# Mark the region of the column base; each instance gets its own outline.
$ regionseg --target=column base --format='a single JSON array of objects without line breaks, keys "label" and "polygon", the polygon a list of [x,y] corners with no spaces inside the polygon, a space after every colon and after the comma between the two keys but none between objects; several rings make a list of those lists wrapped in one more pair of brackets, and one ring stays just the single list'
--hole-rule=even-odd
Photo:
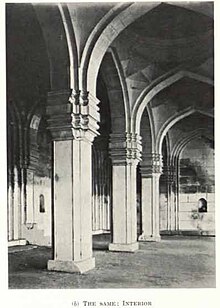
[{"label": "column base", "polygon": [[8,241],[8,247],[19,246],[23,246],[27,244],[27,241],[24,239],[16,239],[18,240],[14,240]]},{"label": "column base", "polygon": [[109,251],[122,252],[133,252],[137,250],[138,250],[139,246],[138,242],[134,242],[136,243],[127,244],[111,243],[109,245]]},{"label": "column base", "polygon": [[76,273],[83,273],[88,271],[94,268],[95,266],[95,258],[92,258],[81,261],[71,261],[53,260],[49,260],[47,266],[48,270],[53,271],[67,272]]},{"label": "column base", "polygon": [[161,236],[152,236],[141,234],[138,239],[138,241],[143,242],[160,242],[161,240]]}]

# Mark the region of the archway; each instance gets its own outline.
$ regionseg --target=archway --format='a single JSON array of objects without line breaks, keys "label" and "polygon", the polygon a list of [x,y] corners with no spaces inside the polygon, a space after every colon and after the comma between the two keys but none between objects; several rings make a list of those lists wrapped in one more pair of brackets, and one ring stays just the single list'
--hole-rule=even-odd
[{"label": "archway", "polygon": [[[198,221],[199,216],[193,212],[198,212],[198,202],[199,198],[207,198],[208,194],[207,190],[208,188],[199,182],[197,178],[199,177],[204,183],[206,180],[205,170],[204,166],[210,161],[212,165],[210,173],[212,173],[211,177],[213,178],[214,167],[213,166],[214,163],[212,155],[214,154],[213,143],[213,118],[198,112],[195,112],[178,121],[170,128],[168,132],[171,141],[171,153],[170,162],[168,166],[167,174],[168,192],[170,191],[170,199],[168,198],[167,208],[170,208],[171,222],[169,229],[163,231],[163,233],[167,233],[197,232],[201,233],[197,229],[202,228],[201,221]],[[203,231],[214,233],[213,220],[213,207],[212,208],[210,218],[210,227],[204,224]],[[209,199],[213,202],[214,190],[210,188],[210,192]],[[207,151],[212,151],[213,153],[210,158],[207,155]],[[184,161],[182,157],[183,153],[187,157]],[[212,180],[212,187],[214,187],[214,180]],[[199,155],[204,152],[203,157]],[[193,159],[193,163],[189,162]],[[205,169],[209,170],[209,166]],[[210,150],[207,149],[208,146]]]}]

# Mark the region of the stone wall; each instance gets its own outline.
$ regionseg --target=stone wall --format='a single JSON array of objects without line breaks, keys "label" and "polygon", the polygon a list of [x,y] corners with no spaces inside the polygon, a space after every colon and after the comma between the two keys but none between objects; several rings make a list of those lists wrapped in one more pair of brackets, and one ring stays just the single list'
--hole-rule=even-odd
[{"label": "stone wall", "polygon": [[[193,230],[214,232],[215,228],[215,194],[214,171],[214,152],[213,145],[208,140],[198,139],[190,142],[182,152],[180,158],[180,166],[179,197],[179,230]],[[198,202],[201,197],[207,200],[207,213],[198,213]]]}]

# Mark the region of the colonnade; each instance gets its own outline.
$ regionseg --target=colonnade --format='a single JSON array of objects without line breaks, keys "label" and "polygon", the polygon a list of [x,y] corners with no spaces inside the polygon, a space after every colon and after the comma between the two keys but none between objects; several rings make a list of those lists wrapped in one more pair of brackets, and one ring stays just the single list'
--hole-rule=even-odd
[{"label": "colonnade", "polygon": [[[95,98],[87,94],[85,105],[81,93],[69,98],[67,92],[49,94],[47,111],[49,115],[48,125],[53,138],[54,158],[53,196],[54,208],[54,258],[48,262],[48,269],[61,271],[84,272],[94,267],[95,263],[92,253],[92,234],[96,231],[110,229],[110,221],[99,220],[104,217],[101,212],[110,210],[110,197],[112,204],[112,241],[109,245],[109,251],[123,251],[132,252],[138,249],[137,233],[136,180],[136,168],[141,159],[141,138],[137,135],[126,133],[111,133],[109,146],[112,168],[110,172],[109,164],[106,160],[106,152],[102,149],[94,148],[92,165],[92,146],[94,139],[98,134],[98,127],[97,123],[99,119],[98,102]],[[159,240],[159,177],[161,169],[161,157],[155,154],[152,157],[152,166],[147,175],[142,167],[143,197],[142,204],[143,230],[142,240]],[[98,177],[92,180],[92,173]],[[112,184],[109,183],[112,171]]]},{"label": "colonnade", "polygon": [[[162,156],[156,152],[142,156],[141,138],[138,134],[124,133],[112,133],[109,139],[102,140],[102,136],[98,137],[99,142],[93,145],[94,138],[98,136],[98,125],[99,117],[98,100],[87,93],[87,99],[90,106],[81,104],[82,98],[81,94],[70,96],[69,91],[49,92],[48,99],[47,112],[49,116],[48,126],[52,136],[53,150],[52,204],[53,210],[53,230],[54,248],[53,259],[48,261],[48,269],[53,270],[73,272],[77,271],[81,273],[94,268],[95,262],[92,253],[92,235],[112,231],[112,241],[109,245],[109,251],[135,252],[138,248],[138,241],[160,241],[159,200],[159,181],[162,170]],[[26,186],[27,177],[33,175],[33,171],[15,167],[12,171],[9,167],[8,210],[8,240],[22,240],[22,224],[29,221],[35,222],[31,211],[32,195],[31,186]],[[166,176],[168,199],[167,215],[168,219],[168,230],[176,230],[177,226],[176,192],[177,188],[177,174],[174,167],[165,165],[163,170]],[[137,167],[140,163],[141,189],[141,234],[137,238]],[[34,153],[30,153],[30,159],[33,160]],[[28,203],[29,209],[25,209]]]},{"label": "colonnade", "polygon": [[[117,251],[132,252],[138,249],[138,241],[160,241],[159,218],[159,181],[162,170],[162,156],[157,153],[150,154],[141,159],[142,151],[141,138],[138,134],[124,133],[112,133],[108,142],[108,149],[100,137],[99,143],[93,146],[94,138],[99,135],[98,130],[99,113],[98,100],[87,93],[75,93],[71,95],[69,91],[62,91],[58,92],[49,92],[48,97],[47,112],[49,116],[48,125],[52,137],[53,151],[52,202],[53,212],[53,244],[54,248],[53,259],[48,261],[48,270],[75,272],[85,272],[95,267],[95,261],[92,254],[92,235],[112,230],[112,241],[109,245],[109,251]],[[9,239],[22,239],[21,225],[31,214],[26,213],[25,205],[32,202],[22,200],[22,196],[27,196],[29,200],[32,195],[29,191],[22,192],[24,183],[16,168],[10,176],[14,178],[13,185],[9,185]],[[140,163],[141,183],[141,211],[142,229],[141,235],[137,239],[137,167]],[[175,206],[173,191],[173,171],[169,170],[168,193],[171,207]],[[171,214],[176,212],[170,207],[170,229],[174,228],[175,219]]]}]

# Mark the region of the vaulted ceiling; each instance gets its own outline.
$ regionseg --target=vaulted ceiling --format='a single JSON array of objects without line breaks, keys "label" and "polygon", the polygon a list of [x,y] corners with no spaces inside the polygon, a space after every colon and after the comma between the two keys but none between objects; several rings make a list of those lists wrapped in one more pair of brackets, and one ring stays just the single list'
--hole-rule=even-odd
[{"label": "vaulted ceiling", "polygon": [[[64,31],[70,21],[74,30],[78,59],[79,71],[83,70],[81,61],[87,45],[91,48],[97,47],[102,35],[104,38],[100,47],[108,45],[108,49],[104,52],[99,70],[98,82],[104,83],[112,113],[112,120],[116,128],[120,127],[123,105],[124,103],[130,115],[138,99],[146,89],[154,89],[155,83],[159,88],[148,102],[147,111],[143,115],[149,117],[156,135],[170,118],[182,112],[191,106],[195,109],[195,114],[181,120],[186,125],[174,126],[185,134],[185,127],[191,127],[188,122],[193,121],[193,126],[191,130],[204,127],[206,119],[214,116],[214,35],[213,2],[176,2],[156,3],[151,2],[135,3],[112,3],[66,3],[65,10],[69,13],[62,17],[57,4],[31,5],[13,4],[7,5],[7,48],[8,92],[9,98],[15,99],[22,105],[32,105],[39,95],[51,89],[63,89],[67,86],[70,76],[66,73],[72,60],[67,57],[68,49]],[[166,84],[166,76],[171,76],[177,72],[185,72],[182,77]],[[108,26],[112,32],[114,39],[107,32]],[[162,88],[160,88],[160,80],[165,80]],[[121,127],[125,129],[124,123]]]}]

